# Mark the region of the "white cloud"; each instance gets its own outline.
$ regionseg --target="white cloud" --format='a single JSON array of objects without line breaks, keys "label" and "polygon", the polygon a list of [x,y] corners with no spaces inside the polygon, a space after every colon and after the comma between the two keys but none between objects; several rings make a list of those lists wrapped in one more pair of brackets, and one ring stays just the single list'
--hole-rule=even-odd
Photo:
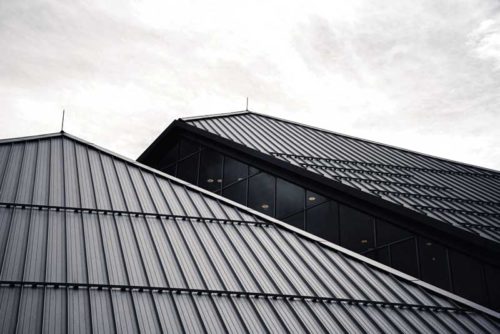
[{"label": "white cloud", "polygon": [[244,109],[246,95],[250,97],[251,109],[359,136],[434,154],[500,169],[499,137],[496,130],[500,127],[499,26],[500,9],[494,1],[430,1],[386,0],[375,2],[364,0],[348,1],[284,1],[276,0],[249,2],[223,1],[74,1],[68,4],[53,0],[8,0],[0,3],[0,137],[18,136],[59,130],[61,109],[67,109],[67,130],[86,139],[133,158],[137,157],[146,147],[174,118]]}]

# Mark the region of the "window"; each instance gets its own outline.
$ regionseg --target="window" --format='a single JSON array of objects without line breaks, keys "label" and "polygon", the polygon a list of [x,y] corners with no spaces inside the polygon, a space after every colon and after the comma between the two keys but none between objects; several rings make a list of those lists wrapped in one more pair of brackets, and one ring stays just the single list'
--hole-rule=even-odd
[{"label": "window", "polygon": [[284,222],[301,229],[303,229],[305,228],[304,217],[304,211],[302,211],[298,213],[288,217],[288,218],[283,219]]},{"label": "window", "polygon": [[421,278],[426,281],[432,284],[445,289],[450,289],[448,261],[445,247],[430,240],[422,238],[419,238],[419,254],[421,273]]},{"label": "window", "polygon": [[196,152],[200,149],[198,144],[186,139],[184,139],[180,142],[179,159],[181,159],[187,156]]},{"label": "window", "polygon": [[228,198],[241,204],[246,205],[247,189],[247,182],[248,181],[244,180],[240,182],[232,185],[222,190],[222,195]]},{"label": "window", "polygon": [[407,238],[412,237],[413,234],[403,229],[402,229],[395,225],[377,219],[376,224],[377,228],[376,232],[377,236],[376,241],[378,247],[394,242]]},{"label": "window", "polygon": [[169,166],[176,162],[178,159],[178,155],[179,147],[177,143],[176,144],[169,148],[167,150],[163,157],[161,158],[159,166],[160,166],[160,169],[165,168],[163,167]]},{"label": "window", "polygon": [[306,197],[306,205],[307,207],[311,207],[322,203],[327,201],[328,199],[323,196],[320,195],[311,191],[307,190]]},{"label": "window", "polygon": [[195,154],[195,155],[183,160],[178,163],[177,173],[177,177],[178,177],[188,182],[196,185],[198,176],[198,162],[199,154]]},{"label": "window", "polygon": [[231,158],[225,156],[224,163],[224,168],[223,185],[224,187],[235,182],[245,179],[248,175],[248,166],[245,164]]},{"label": "window", "polygon": [[489,306],[499,311],[500,307],[500,268],[496,268],[492,266],[485,265],[485,273],[488,293],[489,299]]},{"label": "window", "polygon": [[176,172],[176,164],[173,164],[168,167],[162,169],[162,171],[166,173],[167,174],[174,176],[175,176]]},{"label": "window", "polygon": [[221,189],[222,183],[222,174],[223,156],[219,153],[209,149],[206,149],[202,151],[201,150],[199,180],[199,185],[205,189],[212,191],[216,191]]},{"label": "window", "polygon": [[449,253],[451,265],[452,273],[453,290],[458,294],[474,301],[481,303],[485,303],[486,299],[485,292],[485,288],[483,284],[482,266],[474,259],[466,255],[456,252],[450,250]]},{"label": "window", "polygon": [[278,177],[277,181],[276,194],[277,192],[276,215],[277,218],[284,218],[289,216],[300,211],[304,211],[305,190],[302,188],[296,185],[286,181]]},{"label": "window", "polygon": [[372,218],[368,215],[343,205],[339,205],[340,213],[340,242],[342,246],[357,252],[361,252],[374,247],[374,230]]},{"label": "window", "polygon": [[266,173],[261,173],[254,176],[249,179],[249,185],[248,206],[251,208],[264,213],[271,216],[274,216],[274,208],[275,186],[275,177],[272,176]]},{"label": "window", "polygon": [[391,264],[395,269],[402,271],[410,275],[418,277],[418,268],[416,242],[414,238],[412,238],[399,242],[395,243],[390,246]]},{"label": "window", "polygon": [[307,210],[306,219],[306,230],[325,239],[338,244],[339,235],[338,228],[339,230],[338,213],[338,205],[335,201],[331,201],[321,204]]}]

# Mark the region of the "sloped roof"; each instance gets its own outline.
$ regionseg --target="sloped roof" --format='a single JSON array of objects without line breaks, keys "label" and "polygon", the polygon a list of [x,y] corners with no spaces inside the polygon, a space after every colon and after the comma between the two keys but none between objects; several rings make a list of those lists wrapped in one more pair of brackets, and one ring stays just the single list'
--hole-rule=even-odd
[{"label": "sloped roof", "polygon": [[500,172],[431,156],[395,147],[348,136],[329,131],[252,112],[240,112],[181,119],[188,124],[304,169],[362,191],[382,198],[479,236],[500,243]]},{"label": "sloped roof", "polygon": [[0,329],[1,333],[43,331],[52,332],[218,332],[338,332],[342,331],[393,332],[492,332],[500,330],[500,314],[438,289],[252,210],[135,162],[123,158],[67,134],[55,134],[0,142]]}]

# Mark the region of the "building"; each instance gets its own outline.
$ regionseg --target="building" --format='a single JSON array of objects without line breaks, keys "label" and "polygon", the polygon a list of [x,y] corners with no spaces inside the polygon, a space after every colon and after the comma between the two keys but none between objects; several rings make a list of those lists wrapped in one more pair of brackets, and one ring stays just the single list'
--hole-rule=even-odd
[{"label": "building", "polygon": [[129,160],[65,133],[45,135],[0,141],[0,333],[31,333],[36,332],[63,333],[248,332],[382,332],[491,333],[500,331],[500,313],[445,291],[250,208],[134,161]]},{"label": "building", "polygon": [[228,198],[415,277],[491,308],[500,310],[500,172],[435,157],[336,133],[248,111],[182,119],[173,122],[141,156],[138,161]]}]

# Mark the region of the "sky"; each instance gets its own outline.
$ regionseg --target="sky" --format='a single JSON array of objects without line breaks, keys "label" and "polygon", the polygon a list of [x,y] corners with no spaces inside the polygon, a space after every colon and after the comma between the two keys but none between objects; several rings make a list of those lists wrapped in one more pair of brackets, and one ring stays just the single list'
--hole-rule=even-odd
[{"label": "sky", "polygon": [[500,170],[500,2],[496,0],[382,0],[378,1],[362,0],[231,1],[103,0],[70,1],[0,0],[0,139],[60,131],[62,109],[66,110],[65,131],[135,160],[173,120],[182,117],[245,110],[245,98],[249,96],[249,109],[347,134],[451,159]]}]

